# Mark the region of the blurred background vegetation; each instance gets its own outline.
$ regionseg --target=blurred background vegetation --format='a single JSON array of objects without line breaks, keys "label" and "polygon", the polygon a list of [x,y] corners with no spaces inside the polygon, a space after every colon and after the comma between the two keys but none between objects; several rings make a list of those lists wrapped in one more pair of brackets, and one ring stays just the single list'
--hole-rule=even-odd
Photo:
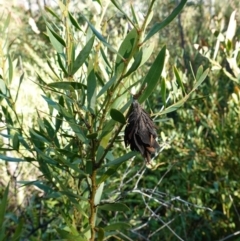
[{"label": "blurred background vegetation", "polygon": [[[195,91],[184,105],[176,111],[154,118],[158,127],[159,141],[164,147],[161,153],[153,160],[154,168],[148,168],[139,155],[122,164],[112,176],[108,175],[105,181],[105,187],[101,198],[103,203],[121,201],[129,207],[128,211],[102,210],[99,214],[99,228],[114,223],[120,224],[105,230],[105,240],[183,240],[187,241],[202,240],[240,240],[240,187],[239,183],[240,163],[240,54],[239,1],[214,0],[210,1],[197,0],[187,2],[182,12],[167,26],[154,36],[151,40],[155,45],[155,49],[147,62],[131,76],[133,82],[143,78],[160,50],[165,44],[167,49],[164,69],[162,75],[165,80],[169,104],[174,103],[183,93],[179,90],[173,69],[175,65],[180,75],[187,94],[193,89],[194,83],[192,72],[196,73],[200,65],[211,70],[201,86]],[[7,91],[1,81],[0,137],[1,154],[11,159],[3,158],[0,164],[0,197],[1,201],[0,220],[1,229],[0,240],[86,240],[75,235],[72,227],[73,223],[78,231],[85,225],[79,210],[85,209],[84,205],[72,206],[70,194],[56,193],[57,188],[61,185],[73,190],[82,185],[82,195],[86,198],[85,194],[86,184],[79,173],[78,182],[74,182],[75,177],[68,173],[67,169],[51,170],[57,174],[46,179],[47,172],[41,164],[34,161],[34,152],[19,136],[30,135],[23,132],[29,128],[36,129],[41,118],[46,126],[51,126],[44,117],[48,116],[49,107],[40,95],[50,96],[44,85],[58,80],[55,73],[60,72],[55,50],[52,46],[46,34],[46,21],[53,21],[57,26],[60,22],[60,8],[55,1],[39,1],[29,0],[24,2],[20,1],[0,1],[0,56],[1,80],[6,80]],[[127,18],[110,2],[99,29],[112,46],[118,47],[130,29]],[[97,1],[78,1],[72,0],[69,4],[69,9],[81,27],[86,28],[80,15],[84,14],[97,27],[102,9]],[[153,16],[148,28],[168,17],[180,1],[155,1],[153,12]],[[164,104],[161,90],[161,86],[157,86],[144,105],[149,113],[159,113]],[[149,1],[139,1],[135,0],[130,2],[139,16],[140,20],[144,19]],[[128,152],[122,142],[124,133],[120,134],[114,145],[113,156],[119,157]],[[127,15],[132,15],[129,1],[122,0],[120,4]],[[68,145],[67,132],[59,145]],[[107,57],[110,63],[115,58],[111,51]],[[82,42],[82,36],[75,34],[76,41]],[[59,15],[49,14],[49,8]],[[51,181],[59,175],[60,180],[56,181]],[[100,230],[97,238],[102,241]],[[8,96],[7,101],[3,96],[3,92]],[[57,98],[58,92],[52,94]],[[126,223],[131,225],[124,227]]]}]

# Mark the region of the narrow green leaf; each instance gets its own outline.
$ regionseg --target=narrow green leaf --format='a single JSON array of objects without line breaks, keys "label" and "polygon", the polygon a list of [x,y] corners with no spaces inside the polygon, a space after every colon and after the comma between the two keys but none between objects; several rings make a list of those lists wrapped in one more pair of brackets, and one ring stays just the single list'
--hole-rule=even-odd
[{"label": "narrow green leaf", "polygon": [[131,224],[130,223],[118,222],[117,223],[113,223],[105,227],[104,226],[104,231],[108,231],[115,230],[113,231],[118,230],[126,230],[131,228]]},{"label": "narrow green leaf", "polygon": [[66,47],[66,44],[63,38],[53,30],[50,26],[50,25],[47,24],[47,28],[49,29],[52,34],[63,47]]},{"label": "narrow green leaf", "polygon": [[136,14],[132,4],[131,5],[131,10],[134,21],[138,26],[139,24],[139,20],[138,22],[137,14]]},{"label": "narrow green leaf", "polygon": [[87,175],[91,175],[93,170],[93,164],[91,160],[87,160],[89,161],[86,161],[86,173]]},{"label": "narrow green leaf", "polygon": [[0,159],[1,159],[8,162],[25,162],[26,160],[20,158],[16,158],[7,156],[0,154]]},{"label": "narrow green leaf", "polygon": [[113,85],[116,80],[116,77],[118,76],[114,75],[102,88],[99,92],[97,96],[98,99],[102,94],[103,94]]},{"label": "narrow green leaf", "polygon": [[99,134],[99,138],[100,140],[113,130],[115,123],[116,122],[112,119],[108,121],[107,122],[104,126],[100,135]]},{"label": "narrow green leaf", "polygon": [[57,19],[60,23],[61,21],[60,17],[59,19],[59,14],[54,12],[53,10],[45,5],[44,9]]},{"label": "narrow green leaf", "polygon": [[203,73],[199,78],[194,86],[192,91],[196,90],[202,83],[204,81],[208,75],[209,71],[209,69],[206,69]]},{"label": "narrow green leaf", "polygon": [[119,111],[116,109],[111,109],[110,111],[110,115],[112,118],[114,120],[121,123],[121,124],[125,124],[126,122],[124,115]]},{"label": "narrow green leaf", "polygon": [[97,182],[99,184],[105,181],[111,176],[116,173],[117,170],[120,165],[120,164],[116,165],[115,165],[107,169],[107,170],[100,178]]},{"label": "narrow green leaf", "polygon": [[22,136],[19,136],[19,141],[26,149],[30,151],[31,149],[27,142],[25,140]]},{"label": "narrow green leaf", "polygon": [[10,55],[7,56],[8,60],[8,76],[9,84],[13,83],[12,82],[13,76],[13,65],[12,60],[10,56]]},{"label": "narrow green leaf", "polygon": [[0,78],[0,94],[1,92],[3,96],[4,94],[4,97],[8,95],[8,89],[6,85],[6,84],[3,79]]},{"label": "narrow green leaf", "polygon": [[199,67],[196,74],[196,78],[198,81],[203,72],[203,66],[202,65],[200,66]]},{"label": "narrow green leaf", "polygon": [[65,76],[68,76],[68,73],[62,61],[62,57],[61,56],[63,55],[58,53],[57,56],[58,63],[60,67],[64,73]]},{"label": "narrow green leaf", "polygon": [[[49,60],[47,60],[47,63],[49,67],[58,79],[60,79],[60,78],[56,71]],[[40,81],[40,78],[39,79]]]},{"label": "narrow green leaf", "polygon": [[142,85],[145,86],[145,84],[147,84],[146,88],[143,93],[140,97],[139,99],[139,103],[143,103],[149,96],[155,88],[160,78],[164,65],[165,58],[166,46],[164,46],[161,50],[153,63],[144,80]]},{"label": "narrow green leaf", "polygon": [[187,93],[185,91],[185,89],[181,79],[178,71],[176,67],[174,65],[174,72],[178,86],[180,86],[182,90],[183,94]]},{"label": "narrow green leaf", "polygon": [[165,78],[162,78],[161,85],[161,96],[163,103],[164,107],[166,107],[166,82]]},{"label": "narrow green leaf", "polygon": [[111,203],[109,204],[103,204],[98,206],[98,208],[102,210],[113,211],[129,211],[129,207],[122,203]]},{"label": "narrow green leaf", "polygon": [[74,17],[69,11],[68,13],[70,21],[74,27],[75,27],[79,30],[82,31],[82,30],[77,21]]},{"label": "narrow green leaf", "polygon": [[56,88],[58,89],[69,90],[73,91],[71,90],[76,90],[84,88],[85,90],[87,87],[87,86],[81,83],[77,82],[70,82],[66,81],[63,81],[59,82],[55,82],[47,84],[50,87]]},{"label": "narrow green leaf", "polygon": [[86,137],[89,139],[96,139],[98,135],[98,133],[94,132],[95,133],[88,134]]},{"label": "narrow green leaf", "polygon": [[92,69],[88,76],[87,81],[87,94],[88,108],[93,114],[95,113],[96,103],[96,93],[97,83],[95,75],[94,70]]},{"label": "narrow green leaf", "polygon": [[6,118],[6,123],[7,123],[12,126],[14,126],[13,121],[11,117],[11,114],[9,113],[8,108],[7,108],[2,105],[1,108],[2,106],[2,110],[4,114],[5,120]]},{"label": "narrow green leaf", "polygon": [[5,33],[6,29],[10,26],[9,25],[11,18],[11,13],[9,13],[5,21],[4,22],[3,28],[2,29],[2,33]]},{"label": "narrow green leaf", "polygon": [[140,66],[142,59],[143,54],[142,49],[137,53],[137,54],[132,65],[124,76],[125,77],[129,75],[133,72]]},{"label": "narrow green leaf", "polygon": [[[88,23],[89,26],[96,37],[107,47],[113,52],[119,55],[118,51],[115,50],[106,40],[95,28],[90,22],[89,20],[88,22],[88,19],[84,17],[84,18]],[[120,57],[123,59],[123,58],[121,55]]]},{"label": "narrow green leaf", "polygon": [[74,75],[77,71],[83,64],[86,60],[91,52],[93,45],[94,41],[94,37],[92,37],[83,48],[78,55],[73,64],[73,69],[72,67],[71,75]]},{"label": "narrow green leaf", "polygon": [[13,102],[16,102],[18,98],[20,87],[22,83],[24,76],[24,72],[20,77],[18,85],[17,92],[15,97],[15,101]]},{"label": "narrow green leaf", "polygon": [[172,12],[167,18],[160,23],[157,23],[151,28],[146,37],[144,40],[145,43],[148,39],[149,39],[155,34],[169,24],[181,11],[185,5],[187,1],[188,0],[181,0],[181,2],[179,4]]},{"label": "narrow green leaf", "polygon": [[39,140],[42,142],[44,142],[48,144],[52,143],[48,140],[47,139],[44,135],[43,137],[43,133],[42,135],[39,131],[32,129],[30,129],[29,132]]},{"label": "narrow green leaf", "polygon": [[105,150],[100,144],[97,150],[96,161],[97,163],[101,158]]},{"label": "narrow green leaf", "polygon": [[4,192],[2,199],[0,203],[0,227],[1,227],[5,226],[3,225],[5,213],[7,208],[7,203],[9,188],[9,184],[8,184]]},{"label": "narrow green leaf", "polygon": [[103,241],[104,239],[104,234],[105,236],[104,231],[104,229],[99,227],[97,227],[97,234],[98,236],[97,241]]},{"label": "narrow green leaf", "polygon": [[105,165],[107,166],[112,166],[120,164],[128,160],[136,155],[136,152],[130,152],[118,158],[113,161],[110,162]]},{"label": "narrow green leaf", "polygon": [[[138,36],[138,34],[136,30],[134,29],[132,29],[127,35],[126,37],[121,44],[121,45],[118,52],[119,54],[117,57],[115,67],[115,75],[119,76],[120,74],[121,76],[122,72],[126,65],[124,61],[130,57],[134,48],[135,47]],[[119,57],[119,55],[124,57],[123,58]]]},{"label": "narrow green leaf", "polygon": [[154,43],[150,43],[149,46],[143,48],[142,51],[143,51],[141,63],[140,63],[139,67],[146,63],[152,54],[152,53],[154,49]]},{"label": "narrow green leaf", "polygon": [[46,27],[48,36],[52,45],[58,53],[63,53],[63,46],[59,41],[52,33],[48,27]]},{"label": "narrow green leaf", "polygon": [[13,136],[12,141],[13,149],[18,151],[19,149],[19,140],[18,136],[19,138],[19,133],[17,132],[15,132]]},{"label": "narrow green leaf", "polygon": [[13,237],[12,236],[11,241],[18,241],[22,239],[20,239],[21,235],[24,222],[24,219],[22,218],[20,218],[18,222],[17,228],[15,230]]},{"label": "narrow green leaf", "polygon": [[96,205],[100,205],[98,204],[100,203],[103,190],[104,186],[104,183],[103,182],[99,185],[98,186],[94,200],[94,204]]}]

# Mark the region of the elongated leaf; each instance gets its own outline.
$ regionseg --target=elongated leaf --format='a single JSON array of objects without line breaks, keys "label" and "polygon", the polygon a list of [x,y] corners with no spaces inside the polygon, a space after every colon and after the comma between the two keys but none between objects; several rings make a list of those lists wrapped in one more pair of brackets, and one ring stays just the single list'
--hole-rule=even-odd
[{"label": "elongated leaf", "polygon": [[97,233],[98,237],[97,241],[103,241],[104,239],[105,234],[104,233],[104,229],[99,227],[97,227]]},{"label": "elongated leaf", "polygon": [[52,33],[48,27],[45,29],[47,29],[47,33],[49,38],[52,45],[58,53],[63,53],[63,46],[58,40]]},{"label": "elongated leaf", "polygon": [[[128,33],[126,37],[123,41],[118,51],[119,55],[117,56],[115,68],[115,74],[118,76],[122,74],[122,72],[126,65],[124,61],[130,57],[134,48],[135,47],[138,35],[136,30],[134,29]],[[123,56],[124,59],[118,56]]]},{"label": "elongated leaf", "polygon": [[77,21],[74,17],[70,12],[68,12],[69,18],[73,26],[77,28],[78,30],[82,31],[82,30]]},{"label": "elongated leaf", "polygon": [[180,86],[182,90],[183,94],[185,94],[185,89],[181,79],[178,71],[176,67],[174,65],[174,72],[178,86]]},{"label": "elongated leaf", "polygon": [[16,229],[15,230],[13,237],[12,236],[11,241],[19,241],[20,239],[20,238],[22,231],[24,221],[23,218],[20,218]]},{"label": "elongated leaf", "polygon": [[209,70],[210,69],[206,69],[200,77],[199,79],[194,86],[190,93],[187,95],[182,99],[170,106],[163,111],[159,113],[155,113],[154,116],[157,116],[166,114],[174,111],[178,109],[187,101],[190,96],[202,83],[206,78],[208,74]]},{"label": "elongated leaf", "polygon": [[116,173],[117,170],[120,165],[120,164],[116,165],[115,165],[107,169],[107,171],[100,177],[101,178],[97,181],[99,185],[101,183],[103,182],[109,178],[111,176]]},{"label": "elongated leaf", "polygon": [[110,116],[111,114],[112,119],[123,124],[127,123],[126,122],[124,115],[119,111],[115,109],[111,109],[110,112]]},{"label": "elongated leaf", "polygon": [[102,210],[113,211],[129,211],[129,209],[125,204],[121,203],[109,203],[111,204],[107,204],[99,205],[98,208]]},{"label": "elongated leaf", "polygon": [[59,14],[54,12],[53,10],[45,5],[44,9],[57,19],[60,23],[61,21],[60,17],[59,19]]},{"label": "elongated leaf", "polygon": [[[119,55],[118,51],[115,50],[107,41],[95,28],[90,22],[89,20],[88,22],[88,19],[84,17],[85,20],[87,21],[89,26],[96,37],[108,48],[113,52]],[[123,59],[123,58],[121,55],[120,57]]]},{"label": "elongated leaf", "polygon": [[103,94],[113,85],[116,80],[116,77],[118,76],[114,75],[102,88],[99,92],[97,96],[98,97],[99,97]]},{"label": "elongated leaf", "polygon": [[143,82],[143,87],[146,83],[147,85],[147,86],[143,93],[140,97],[139,99],[139,103],[141,103],[145,101],[149,96],[155,88],[160,78],[164,65],[165,58],[166,46],[164,46],[159,53],[152,65],[145,78]]},{"label": "elongated leaf", "polygon": [[166,80],[163,78],[161,82],[161,96],[163,103],[164,107],[166,107]]},{"label": "elongated leaf", "polygon": [[2,228],[3,226],[4,218],[7,206],[7,201],[9,189],[9,184],[8,184],[4,192],[2,199],[0,203],[0,227]]},{"label": "elongated leaf", "polygon": [[8,60],[8,76],[9,84],[12,83],[13,75],[13,65],[12,60],[10,56],[10,55],[7,56]]},{"label": "elongated leaf", "polygon": [[17,92],[15,97],[15,101],[13,102],[16,102],[17,101],[20,88],[21,85],[24,77],[24,72],[20,77],[18,85]]},{"label": "elongated leaf", "polygon": [[142,50],[143,52],[141,62],[139,66],[139,67],[146,63],[146,62],[150,57],[154,49],[154,44],[152,43],[150,43],[148,47],[144,47]]},{"label": "elongated leaf", "polygon": [[143,53],[141,49],[137,54],[135,59],[132,65],[124,76],[125,77],[129,75],[133,72],[140,66],[142,59]]},{"label": "elongated leaf", "polygon": [[196,79],[198,80],[201,76],[203,73],[203,66],[202,65],[200,66],[199,67],[196,74]]},{"label": "elongated leaf", "polygon": [[25,162],[26,160],[20,158],[16,158],[7,156],[0,154],[0,159],[1,159],[8,162]]},{"label": "elongated leaf", "polygon": [[112,166],[120,164],[128,160],[136,155],[136,152],[130,152],[118,158],[113,161],[110,162],[105,165],[107,166]]},{"label": "elongated leaf", "polygon": [[75,90],[84,88],[85,90],[87,87],[87,86],[81,83],[77,82],[71,82],[64,81],[60,82],[55,82],[47,84],[48,86],[60,89],[67,90]]},{"label": "elongated leaf", "polygon": [[58,63],[60,67],[64,73],[65,76],[68,76],[68,73],[62,61],[62,58],[60,54],[58,53],[57,55]]},{"label": "elongated leaf", "polygon": [[100,203],[103,190],[104,186],[104,182],[103,182],[99,185],[98,186],[94,200],[94,204],[96,205],[100,205],[98,204]]},{"label": "elongated leaf", "polygon": [[19,138],[19,133],[17,132],[15,132],[13,136],[12,142],[13,148],[13,149],[18,151],[19,149],[19,140],[18,136]]},{"label": "elongated leaf", "polygon": [[113,223],[105,227],[104,226],[104,231],[119,230],[124,230],[129,229],[131,228],[131,224],[130,223],[118,222],[117,223]]},{"label": "elongated leaf", "polygon": [[151,28],[146,37],[144,40],[145,43],[148,39],[149,39],[155,34],[170,23],[181,11],[185,5],[187,1],[188,0],[181,0],[181,2],[179,4],[173,11],[165,20],[160,23],[157,23]]},{"label": "elongated leaf", "polygon": [[196,90],[202,83],[206,78],[208,74],[209,70],[210,69],[206,69],[199,78],[194,86],[192,91]]},{"label": "elongated leaf", "polygon": [[78,55],[73,64],[73,69],[72,67],[71,75],[74,75],[77,71],[83,64],[86,60],[91,52],[93,45],[94,41],[94,37],[93,36],[83,48]]},{"label": "elongated leaf", "polygon": [[92,69],[88,76],[87,81],[87,94],[88,108],[93,114],[95,113],[96,103],[96,93],[97,83],[95,75],[94,70]]},{"label": "elongated leaf", "polygon": [[49,29],[52,34],[63,47],[66,47],[66,44],[63,38],[52,29],[50,25],[47,24],[47,28]]}]

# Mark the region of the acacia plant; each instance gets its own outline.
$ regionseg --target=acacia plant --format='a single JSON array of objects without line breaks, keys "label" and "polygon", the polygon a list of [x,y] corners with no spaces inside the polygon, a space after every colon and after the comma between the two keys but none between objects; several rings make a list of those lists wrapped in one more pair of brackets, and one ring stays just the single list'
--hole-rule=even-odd
[{"label": "acacia plant", "polygon": [[[208,73],[200,67],[197,72],[193,88],[189,93],[185,92],[181,74],[175,67],[173,73],[176,93],[182,94],[167,93],[166,82],[171,81],[162,75],[165,64],[166,46],[162,46],[160,52],[153,39],[160,30],[166,26],[180,13],[187,1],[182,0],[166,19],[149,27],[154,11],[154,0],[150,1],[144,14],[144,18],[140,20],[133,6],[129,5],[131,10],[128,14],[116,0],[102,4],[98,1],[102,13],[95,19],[83,14],[74,13],[69,10],[69,1],[59,2],[59,12],[46,7],[44,15],[46,26],[46,35],[54,50],[54,56],[48,56],[47,62],[51,70],[47,79],[36,72],[39,87],[44,91],[42,97],[48,106],[48,113],[37,109],[37,125],[23,131],[15,122],[7,122],[9,115],[18,115],[6,109],[14,110],[9,93],[8,85],[1,80],[2,89],[1,98],[5,98],[7,107],[3,107],[8,133],[5,137],[12,141],[8,143],[13,150],[17,151],[17,157],[10,157],[6,155],[1,155],[1,160],[20,162],[27,161],[37,166],[41,174],[36,180],[23,183],[34,185],[43,190],[45,200],[57,200],[59,205],[55,206],[52,214],[50,234],[52,238],[60,237],[70,240],[102,240],[107,237],[118,237],[120,229],[123,234],[128,235],[127,231],[133,224],[124,219],[124,215],[120,218],[106,221],[103,217],[103,213],[131,212],[120,196],[108,197],[111,191],[110,185],[113,181],[117,186],[119,174],[119,167],[136,156],[137,152],[126,149],[123,142],[123,130],[131,110],[132,96],[132,89],[135,89],[135,95],[142,106],[154,90],[160,90],[163,109],[152,115],[156,117],[176,110],[186,102],[192,92],[196,90],[206,77]],[[122,28],[122,40],[117,44],[111,39],[109,21],[104,18],[107,8],[112,8],[126,23],[127,28]],[[147,61],[151,62],[150,68],[146,66]],[[101,200],[104,193],[105,201]],[[120,24],[114,28],[120,28]]]}]

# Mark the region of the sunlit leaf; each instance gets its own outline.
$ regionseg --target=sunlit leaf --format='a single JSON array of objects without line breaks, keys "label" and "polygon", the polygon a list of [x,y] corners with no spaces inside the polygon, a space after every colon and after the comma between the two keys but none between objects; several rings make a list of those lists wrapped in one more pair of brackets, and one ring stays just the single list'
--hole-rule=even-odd
[{"label": "sunlit leaf", "polygon": [[[52,30],[52,31],[48,28],[50,27],[46,27],[48,35],[49,38],[51,43],[55,49],[58,53],[63,53],[63,47],[67,46],[66,45],[64,41],[64,44],[58,40],[61,38],[61,37]],[[58,36],[58,38],[55,37]],[[55,34],[52,33],[54,32]]]},{"label": "sunlit leaf", "polygon": [[181,2],[179,4],[172,12],[167,18],[160,23],[157,23],[151,28],[146,37],[144,40],[144,42],[145,42],[152,37],[152,36],[165,27],[179,14],[185,5],[187,1],[188,0],[181,0]]},{"label": "sunlit leaf", "polygon": [[147,85],[143,93],[140,97],[138,101],[140,102],[138,103],[143,103],[149,96],[155,88],[158,83],[159,79],[160,79],[161,75],[164,65],[165,58],[166,46],[164,46],[161,50],[153,63],[144,80],[142,85],[145,86],[147,83]]},{"label": "sunlit leaf", "polygon": [[75,90],[84,88],[85,90],[87,87],[87,86],[81,83],[77,82],[72,82],[63,81],[59,82],[55,82],[47,84],[48,86],[60,89],[67,90]]},{"label": "sunlit leaf", "polygon": [[104,182],[103,182],[99,185],[98,186],[95,197],[94,202],[95,205],[99,205],[99,203],[100,203],[103,190],[104,186]]},{"label": "sunlit leaf", "polygon": [[[131,55],[134,48],[135,47],[138,35],[136,30],[134,29],[128,33],[126,37],[121,44],[121,45],[118,52],[119,54],[117,57],[116,62],[115,69],[115,73],[118,77],[121,74],[126,65],[125,60],[129,58]],[[123,58],[119,57],[119,55],[124,57]]]},{"label": "sunlit leaf", "polygon": [[68,12],[69,18],[73,26],[77,28],[78,30],[82,31],[82,30],[77,21],[74,17],[70,12]]},{"label": "sunlit leaf", "polygon": [[88,57],[92,50],[94,41],[94,37],[92,37],[83,48],[78,55],[73,64],[73,69],[72,67],[71,75],[74,75],[80,67],[81,67]]}]

